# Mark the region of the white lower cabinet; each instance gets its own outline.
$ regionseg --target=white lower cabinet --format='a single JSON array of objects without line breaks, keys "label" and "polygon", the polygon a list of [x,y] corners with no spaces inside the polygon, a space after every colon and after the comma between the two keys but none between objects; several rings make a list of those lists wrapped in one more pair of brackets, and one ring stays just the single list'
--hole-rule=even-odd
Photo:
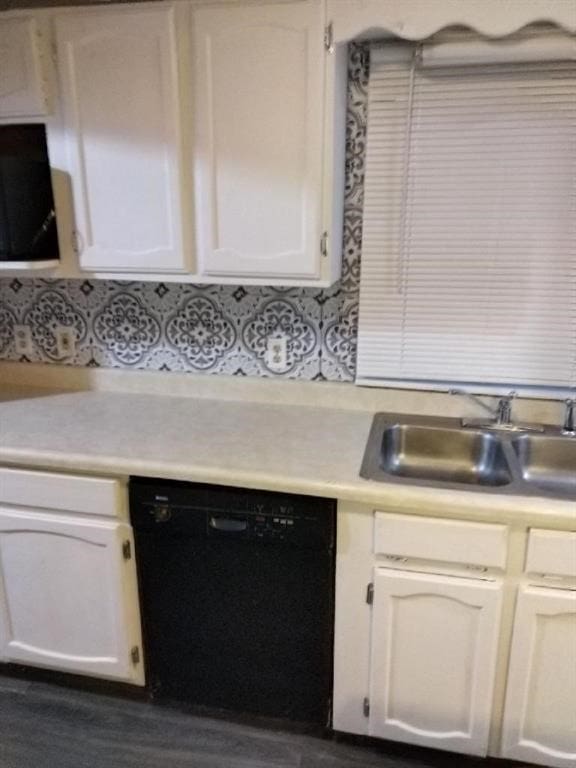
[{"label": "white lower cabinet", "polygon": [[137,590],[131,526],[123,522],[53,514],[0,505],[0,656],[2,660],[85,675],[126,681],[142,685],[144,681]]},{"label": "white lower cabinet", "polygon": [[486,755],[487,749],[500,620],[501,582],[376,568],[374,582],[371,652],[369,733],[373,736],[471,754]]},{"label": "white lower cabinet", "polygon": [[500,757],[558,768],[576,768],[576,531],[531,529],[522,524],[510,525],[392,513],[345,501],[339,503],[336,581],[336,625],[334,671],[334,729],[467,754]]},{"label": "white lower cabinet", "polygon": [[508,679],[501,755],[508,758],[551,766],[576,766],[576,590],[552,589],[535,586],[525,586],[520,591],[515,620]]}]

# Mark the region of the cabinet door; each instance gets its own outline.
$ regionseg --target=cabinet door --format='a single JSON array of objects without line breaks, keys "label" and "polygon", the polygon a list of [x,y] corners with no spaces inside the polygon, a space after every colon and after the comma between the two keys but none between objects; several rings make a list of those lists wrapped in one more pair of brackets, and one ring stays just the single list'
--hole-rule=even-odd
[{"label": "cabinet door", "polygon": [[194,13],[195,69],[195,137],[196,229],[198,262],[202,275],[250,278],[318,278],[320,274],[323,102],[324,80],[323,7],[318,0],[273,5],[198,9]]},{"label": "cabinet door", "polygon": [[123,547],[127,541],[133,552],[131,527],[122,523],[61,517],[0,507],[0,657],[8,661],[98,677],[124,680],[143,685],[142,661],[131,658],[134,647],[141,658],[141,637],[134,560],[124,558]]},{"label": "cabinet door", "polygon": [[41,116],[47,113],[46,83],[44,79],[40,49],[40,42],[35,20],[29,17],[0,20],[0,118]]},{"label": "cabinet door", "polygon": [[370,712],[370,735],[414,744],[485,756],[487,749],[500,618],[501,585],[496,582],[378,569],[375,576],[372,636]]},{"label": "cabinet door", "polygon": [[551,766],[576,766],[576,592],[535,587],[523,587],[520,592],[515,621],[509,670],[503,732],[503,757]]},{"label": "cabinet door", "polygon": [[137,9],[110,9],[63,16],[56,22],[66,137],[71,175],[80,267],[84,270],[157,272],[183,272],[186,267],[182,238],[181,203],[181,149],[177,46],[173,8],[141,7]]}]

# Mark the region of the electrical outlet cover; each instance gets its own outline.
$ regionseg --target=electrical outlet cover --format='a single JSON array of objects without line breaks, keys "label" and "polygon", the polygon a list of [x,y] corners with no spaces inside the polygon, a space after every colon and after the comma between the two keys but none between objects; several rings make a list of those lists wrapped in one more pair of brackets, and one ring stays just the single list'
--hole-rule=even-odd
[{"label": "electrical outlet cover", "polygon": [[75,354],[76,336],[74,329],[67,326],[60,326],[55,329],[56,344],[58,356],[61,358],[67,358],[71,357]]},{"label": "electrical outlet cover", "polygon": [[269,369],[275,371],[284,372],[287,367],[287,339],[284,335],[279,337],[269,337],[267,340],[266,364]]},{"label": "electrical outlet cover", "polygon": [[29,356],[33,355],[33,346],[31,330],[30,326],[26,325],[14,325],[13,329],[15,350],[18,355]]}]

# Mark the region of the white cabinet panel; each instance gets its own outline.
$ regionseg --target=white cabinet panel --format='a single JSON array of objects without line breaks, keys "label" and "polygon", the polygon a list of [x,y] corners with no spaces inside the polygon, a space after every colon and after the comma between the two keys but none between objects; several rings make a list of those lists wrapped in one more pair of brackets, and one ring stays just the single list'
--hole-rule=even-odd
[{"label": "white cabinet panel", "polygon": [[382,569],[375,569],[371,662],[370,735],[465,753],[486,755],[500,620],[501,583]]},{"label": "white cabinet panel", "polygon": [[0,20],[0,118],[32,117],[44,115],[48,112],[47,85],[44,75],[41,43],[36,23],[32,17],[15,17]]},{"label": "white cabinet panel", "polygon": [[525,568],[526,572],[534,574],[545,574],[551,576],[560,576],[570,578],[576,578],[576,532],[532,529],[529,536],[529,542]]},{"label": "white cabinet panel", "polygon": [[375,516],[374,539],[374,552],[380,554],[460,564],[469,564],[503,569],[506,565],[508,532],[508,527],[501,525],[424,517],[412,515],[400,515],[376,511]]},{"label": "white cabinet panel", "polygon": [[568,590],[523,587],[519,595],[511,652],[504,722],[502,754],[508,758],[551,766],[576,766],[576,592]]},{"label": "white cabinet panel", "polygon": [[123,546],[126,541],[133,552],[131,527],[123,523],[50,515],[0,507],[0,655],[4,660],[64,671],[143,684],[142,659],[135,664],[130,653],[136,646],[141,657],[141,639],[134,559],[124,559]]},{"label": "white cabinet panel", "polygon": [[118,479],[96,477],[0,467],[0,503],[43,509],[50,509],[59,512],[72,512],[76,514],[96,515],[107,517],[119,517],[126,514],[124,488]]},{"label": "white cabinet panel", "polygon": [[194,13],[195,73],[195,137],[196,227],[199,267],[202,275],[254,278],[320,278],[321,268],[323,116],[324,82],[323,7],[317,0],[287,4],[198,9]]},{"label": "white cabinet panel", "polygon": [[137,9],[109,9],[62,16],[56,22],[67,147],[71,172],[80,267],[85,270],[128,272],[178,272],[186,269],[182,229],[182,171],[178,57],[174,8],[141,7]]}]

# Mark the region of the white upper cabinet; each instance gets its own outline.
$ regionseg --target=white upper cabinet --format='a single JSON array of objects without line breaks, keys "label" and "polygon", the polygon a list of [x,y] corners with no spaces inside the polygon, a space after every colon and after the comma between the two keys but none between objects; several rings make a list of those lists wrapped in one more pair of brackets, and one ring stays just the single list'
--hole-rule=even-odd
[{"label": "white upper cabinet", "polygon": [[0,119],[43,116],[48,112],[48,85],[45,72],[45,61],[43,55],[43,45],[35,19],[28,16],[0,19]]},{"label": "white upper cabinet", "polygon": [[76,223],[76,245],[81,269],[105,272],[174,273],[188,270],[182,222],[183,172],[179,80],[179,61],[175,8],[142,5],[137,8],[93,9],[58,16],[56,23],[63,115]]},{"label": "white upper cabinet", "polygon": [[125,559],[123,547],[133,548],[131,527],[124,523],[76,517],[66,517],[0,506],[0,660],[80,674],[126,681],[142,685],[144,681],[135,569],[133,559]]},{"label": "white upper cabinet", "polygon": [[576,595],[573,590],[553,589],[526,586],[521,589],[518,602],[512,643],[503,731],[502,757],[550,766],[573,768],[576,764]]},{"label": "white upper cabinet", "polygon": [[[332,279],[332,247],[339,253],[340,243],[329,243],[323,196],[324,170],[330,177],[330,187],[334,186],[330,168],[324,168],[324,124],[327,108],[325,101],[326,62],[330,57],[324,46],[324,7],[321,0],[225,8],[207,7],[193,11],[194,81],[194,157],[197,259],[200,277],[241,279],[245,282],[302,283]],[[332,144],[332,132],[326,139]]]},{"label": "white upper cabinet", "polygon": [[373,736],[470,754],[485,755],[487,751],[500,621],[501,582],[399,571],[377,568],[374,584],[373,621],[372,627],[369,734]]}]

